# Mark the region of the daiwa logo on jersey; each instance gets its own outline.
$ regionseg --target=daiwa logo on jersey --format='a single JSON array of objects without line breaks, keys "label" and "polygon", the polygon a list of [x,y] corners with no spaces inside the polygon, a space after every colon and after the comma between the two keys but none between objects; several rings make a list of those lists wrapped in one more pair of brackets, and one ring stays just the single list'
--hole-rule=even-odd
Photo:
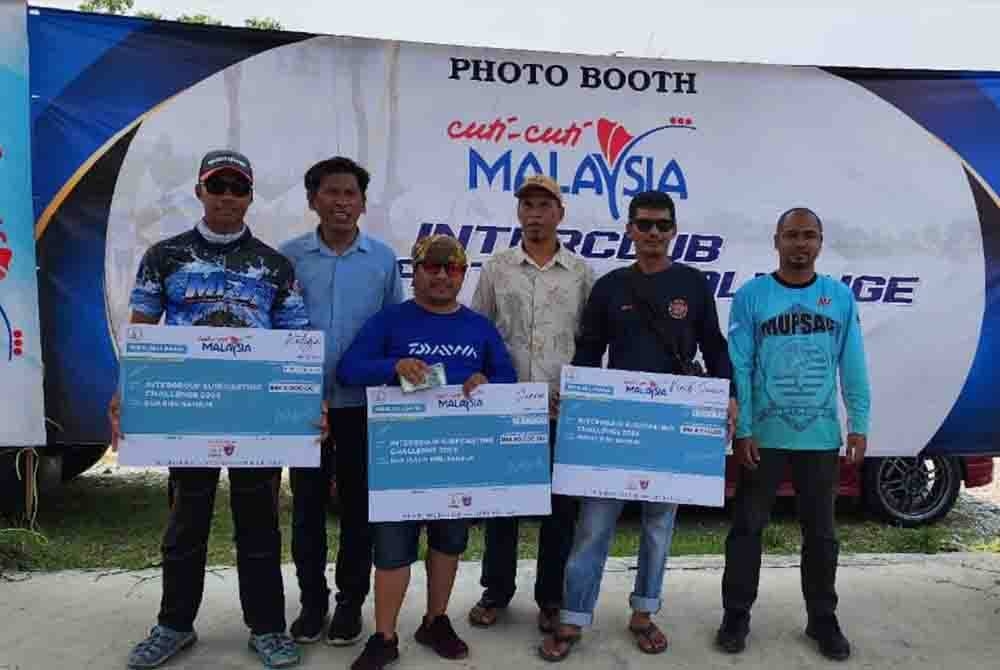
[{"label": "daiwa logo on jersey", "polygon": [[[498,144],[516,144],[504,151],[473,147],[468,150],[468,190],[499,187],[505,192],[516,191],[526,177],[536,174],[547,174],[559,183],[563,193],[575,196],[589,195],[605,198],[612,218],[620,219],[622,200],[648,190],[665,192],[683,200],[688,198],[688,186],[682,167],[676,159],[642,153],[642,142],[652,135],[666,130],[693,131],[697,128],[691,118],[671,117],[664,124],[634,135],[620,122],[605,118],[596,121],[574,122],[564,127],[529,125],[522,127],[518,117],[513,116],[486,123],[454,121],[447,127],[448,136],[454,140],[476,140]],[[593,129],[599,152],[586,153],[582,158],[565,150],[576,148]],[[548,151],[536,149],[537,144],[547,147]]]},{"label": "daiwa logo on jersey", "polygon": [[232,336],[204,336],[198,338],[203,352],[222,353],[229,353],[235,358],[241,354],[251,353],[253,350],[252,345],[247,341],[250,337]]},{"label": "daiwa logo on jersey", "polygon": [[478,359],[478,353],[475,348],[471,345],[427,344],[429,343],[412,342],[408,344],[410,356],[427,356],[460,357]]}]

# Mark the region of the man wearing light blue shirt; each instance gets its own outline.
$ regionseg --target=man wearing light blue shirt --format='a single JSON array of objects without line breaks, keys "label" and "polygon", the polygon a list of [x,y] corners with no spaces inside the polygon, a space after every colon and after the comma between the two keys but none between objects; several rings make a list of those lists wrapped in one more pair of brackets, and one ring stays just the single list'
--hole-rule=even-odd
[{"label": "man wearing light blue shirt", "polygon": [[372,538],[368,517],[366,414],[364,388],[346,388],[337,384],[335,372],[339,360],[365,322],[380,310],[403,301],[403,292],[395,252],[385,244],[363,233],[358,226],[358,219],[365,210],[366,192],[370,179],[366,170],[348,158],[334,157],[311,166],[304,178],[309,206],[320,218],[318,229],[289,241],[280,250],[292,261],[305,300],[311,327],[326,332],[325,393],[330,407],[330,438],[323,446],[321,468],[291,468],[293,499],[293,528],[292,549],[301,595],[302,611],[291,627],[293,639],[307,644],[323,637],[329,606],[329,590],[325,575],[327,550],[326,519],[331,477],[335,477],[340,511],[340,535],[335,574],[337,603],[327,634],[327,643],[338,647],[353,644],[362,634],[361,608],[369,592],[372,563]]},{"label": "man wearing light blue shirt", "polygon": [[857,466],[863,461],[869,428],[870,388],[858,308],[851,290],[832,277],[816,274],[815,263],[822,247],[823,229],[819,217],[806,207],[789,209],[779,218],[773,242],[780,258],[778,271],[749,281],[735,295],[730,313],[729,347],[740,406],[733,451],[742,468],[734,503],[733,525],[726,541],[726,562],[722,585],[724,617],[716,638],[719,648],[732,654],[744,651],[749,630],[750,610],[758,594],[763,534],[780,480],[790,467],[798,502],[802,538],[801,581],[808,617],[806,634],[818,642],[819,650],[830,659],[846,660],[852,651],[835,614],[838,602],[835,584],[839,548],[833,512],[838,487],[839,451],[843,441],[837,403],[838,375],[848,420],[846,459]]}]

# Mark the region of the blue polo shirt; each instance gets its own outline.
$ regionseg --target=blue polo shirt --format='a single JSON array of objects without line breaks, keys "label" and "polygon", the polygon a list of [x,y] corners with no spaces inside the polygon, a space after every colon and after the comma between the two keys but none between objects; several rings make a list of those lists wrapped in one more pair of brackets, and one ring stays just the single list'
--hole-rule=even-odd
[{"label": "blue polo shirt", "polygon": [[403,291],[395,252],[387,245],[359,231],[354,243],[341,254],[337,254],[324,243],[317,229],[286,242],[279,250],[293,263],[309,317],[310,327],[325,332],[325,381],[326,397],[331,407],[363,407],[366,401],[364,389],[339,386],[336,379],[336,369],[340,359],[366,321],[385,307],[403,302]]}]

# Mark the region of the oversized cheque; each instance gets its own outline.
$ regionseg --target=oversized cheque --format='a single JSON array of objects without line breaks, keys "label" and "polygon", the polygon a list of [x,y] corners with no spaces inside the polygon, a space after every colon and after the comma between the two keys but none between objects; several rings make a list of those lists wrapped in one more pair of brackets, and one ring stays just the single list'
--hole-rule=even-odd
[{"label": "oversized cheque", "polygon": [[724,503],[725,438],[729,380],[564,366],[561,381],[561,403],[554,462],[553,492],[565,495],[720,506]]},{"label": "oversized cheque", "polygon": [[126,465],[262,467],[292,466],[311,467],[320,465],[319,430],[315,424],[320,417],[323,388],[324,341],[322,332],[200,327],[135,325],[126,328],[121,354],[122,433],[121,462]]},{"label": "oversized cheque", "polygon": [[368,388],[369,480],[369,515],[372,522],[453,518],[540,515],[550,514],[550,463],[548,441],[548,389],[546,384],[483,384],[466,399],[460,386],[446,386],[407,394],[397,387]]}]

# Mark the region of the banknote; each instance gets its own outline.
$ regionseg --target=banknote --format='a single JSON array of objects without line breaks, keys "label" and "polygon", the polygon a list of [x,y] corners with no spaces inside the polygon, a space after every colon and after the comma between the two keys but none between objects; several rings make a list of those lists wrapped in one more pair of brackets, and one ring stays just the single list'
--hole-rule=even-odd
[{"label": "banknote", "polygon": [[447,384],[446,376],[444,366],[440,362],[429,366],[429,371],[422,382],[418,384],[414,384],[400,376],[401,387],[402,391],[407,393],[432,388],[443,386]]}]

